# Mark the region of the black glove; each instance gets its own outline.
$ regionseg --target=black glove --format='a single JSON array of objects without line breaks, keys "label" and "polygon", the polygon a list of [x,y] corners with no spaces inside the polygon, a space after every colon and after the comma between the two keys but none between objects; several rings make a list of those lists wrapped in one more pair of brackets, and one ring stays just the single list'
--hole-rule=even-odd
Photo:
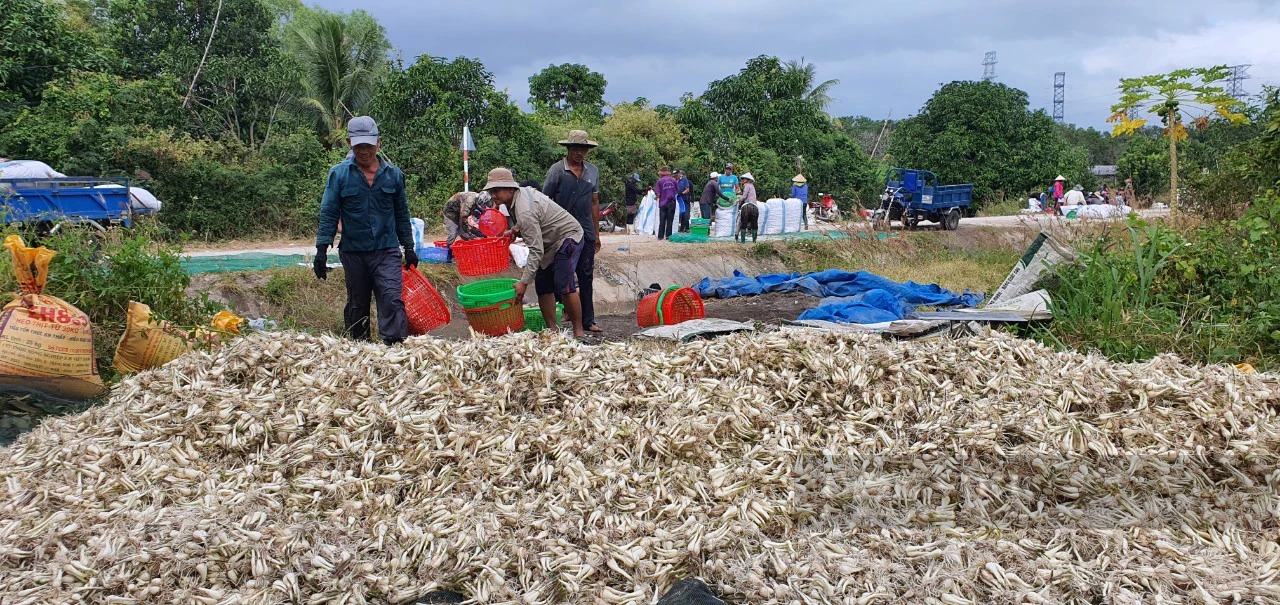
[{"label": "black glove", "polygon": [[316,249],[316,255],[313,264],[313,269],[316,276],[319,280],[326,280],[328,271],[327,262],[327,255],[328,245],[318,245]]},{"label": "black glove", "polygon": [[418,257],[415,251],[410,247],[406,247],[403,249],[404,253],[404,265],[415,269],[419,263]]}]

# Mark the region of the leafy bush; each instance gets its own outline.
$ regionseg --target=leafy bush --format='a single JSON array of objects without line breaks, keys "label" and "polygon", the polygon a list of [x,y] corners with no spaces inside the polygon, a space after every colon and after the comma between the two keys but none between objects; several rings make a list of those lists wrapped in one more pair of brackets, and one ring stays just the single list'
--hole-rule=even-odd
[{"label": "leafy bush", "polygon": [[1271,192],[1254,202],[1238,221],[1210,223],[1186,231],[1133,219],[1125,230],[1104,234],[1085,248],[1077,264],[1059,269],[1052,281],[1054,323],[1039,336],[1047,341],[1084,349],[1093,349],[1118,360],[1140,360],[1168,351],[1192,360],[1208,362],[1250,362],[1263,367],[1277,367],[1280,356],[1280,275],[1270,269],[1280,260],[1280,196]]}]

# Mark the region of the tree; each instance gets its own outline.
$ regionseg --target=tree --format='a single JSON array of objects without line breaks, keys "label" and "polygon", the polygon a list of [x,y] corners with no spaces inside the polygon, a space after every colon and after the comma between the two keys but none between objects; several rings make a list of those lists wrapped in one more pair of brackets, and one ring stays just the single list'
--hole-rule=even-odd
[{"label": "tree", "polygon": [[[1169,162],[1168,147],[1157,137],[1140,134],[1125,136],[1126,144],[1124,150],[1117,161],[1118,178],[1123,179],[1132,179],[1134,188],[1137,195],[1144,198],[1162,194],[1168,190],[1169,182]],[[1126,200],[1131,205],[1136,201]]]},{"label": "tree", "polygon": [[510,101],[506,95],[494,89],[493,76],[479,61],[463,57],[451,60],[423,55],[410,68],[396,65],[369,105],[370,113],[378,119],[386,153],[405,170],[413,197],[410,201],[416,216],[439,217],[444,202],[452,194],[462,190],[462,162],[458,146],[463,126],[470,126],[477,148],[471,155],[470,171],[474,177],[498,166],[513,168],[521,180],[528,178],[542,179],[548,167],[561,156],[562,151],[549,141],[539,125]]},{"label": "tree", "polygon": [[1248,117],[1238,111],[1242,104],[1227,94],[1223,88],[1214,84],[1229,78],[1230,70],[1226,65],[1217,67],[1184,69],[1164,74],[1122,79],[1119,88],[1122,97],[1112,108],[1113,114],[1107,121],[1114,123],[1113,137],[1135,132],[1147,123],[1146,119],[1132,117],[1146,113],[1159,116],[1164,127],[1164,134],[1169,142],[1169,167],[1171,199],[1176,204],[1179,198],[1177,144],[1188,137],[1185,118],[1190,117],[1197,128],[1207,127],[1211,114],[1216,114],[1234,124],[1241,124],[1248,121]]},{"label": "tree", "polygon": [[77,29],[69,20],[71,13],[60,10],[60,4],[46,0],[8,0],[0,11],[0,110],[37,103],[46,83],[74,70],[90,70],[100,67],[104,61],[102,54],[88,43],[89,38]]},{"label": "tree", "polygon": [[849,116],[837,119],[840,125],[846,134],[852,138],[863,150],[870,157],[884,156],[889,138],[898,123],[889,119],[878,119],[861,116]]},{"label": "tree", "polygon": [[602,74],[592,71],[584,65],[567,63],[560,65],[551,65],[529,78],[530,103],[538,112],[563,117],[572,115],[599,120],[605,104],[603,98],[607,84],[606,80]]},{"label": "tree", "polygon": [[816,65],[806,62],[802,59],[790,61],[786,63],[786,70],[801,77],[804,82],[803,86],[807,91],[804,98],[825,113],[827,109],[833,101],[830,95],[831,90],[840,83],[838,79],[830,79],[815,85],[816,79]]},{"label": "tree", "polygon": [[[816,190],[834,193],[841,200],[870,197],[875,185],[871,165],[864,151],[822,111],[820,95],[813,95],[812,70],[789,68],[776,57],[762,56],[751,60],[736,74],[710,83],[702,96],[685,98],[675,117],[690,139],[700,144],[696,160],[701,169],[721,169],[725,161],[737,161],[740,171],[753,171],[761,195],[782,193],[794,172],[796,157],[804,157],[804,172]],[[760,159],[766,166],[760,171],[739,157],[739,153]]]},{"label": "tree", "polygon": [[260,0],[114,0],[101,6],[102,24],[116,64],[112,71],[127,78],[171,78],[182,83],[191,117],[185,131],[215,138],[232,137],[256,147],[264,143],[285,102],[297,94],[295,68],[283,57],[278,38],[278,17]]},{"label": "tree", "polygon": [[301,70],[300,77],[304,93],[300,101],[305,110],[314,116],[318,135],[328,146],[337,146],[344,138],[344,124],[350,118],[361,114],[367,102],[372,98],[376,86],[386,74],[387,66],[386,54],[390,47],[382,27],[369,14],[359,10],[346,14],[334,13],[318,9],[304,9],[297,12],[294,20],[285,28],[285,46]]},{"label": "tree", "polygon": [[600,181],[603,199],[622,200],[624,178],[633,172],[638,172],[648,184],[656,181],[658,168],[664,164],[677,168],[684,168],[692,174],[693,150],[674,118],[662,115],[652,108],[624,103],[612,106],[612,112],[592,134],[600,143],[600,147],[592,152],[590,159],[600,167],[601,174]]},{"label": "tree", "polygon": [[889,150],[897,165],[934,171],[945,184],[972,183],[975,187],[975,202],[981,203],[1002,193],[1018,196],[1046,188],[1059,172],[1071,180],[1070,185],[1086,185],[1092,181],[1084,148],[1066,145],[1058,134],[1054,121],[1042,111],[1030,112],[1026,93],[996,82],[957,81],[946,85],[937,91],[916,116],[900,121],[891,138]]}]

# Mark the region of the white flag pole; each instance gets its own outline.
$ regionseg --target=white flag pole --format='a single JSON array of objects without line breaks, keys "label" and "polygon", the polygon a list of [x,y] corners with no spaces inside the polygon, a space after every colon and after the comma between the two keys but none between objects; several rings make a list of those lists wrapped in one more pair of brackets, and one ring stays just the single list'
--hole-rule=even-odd
[{"label": "white flag pole", "polygon": [[473,140],[469,130],[469,126],[464,125],[460,147],[463,154],[464,184],[464,192],[469,192],[469,152],[475,149]]}]

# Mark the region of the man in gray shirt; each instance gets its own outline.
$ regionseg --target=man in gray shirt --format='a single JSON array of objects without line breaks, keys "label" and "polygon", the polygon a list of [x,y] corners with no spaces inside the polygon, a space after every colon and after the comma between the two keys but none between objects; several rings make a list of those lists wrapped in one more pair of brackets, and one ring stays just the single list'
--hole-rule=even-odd
[{"label": "man in gray shirt", "polygon": [[566,147],[566,158],[549,168],[541,193],[553,200],[575,218],[583,228],[584,239],[576,270],[579,293],[582,307],[582,324],[586,330],[595,333],[602,333],[603,329],[596,325],[592,294],[595,258],[601,247],[599,228],[599,170],[597,166],[584,160],[588,151],[598,145],[590,140],[587,133],[581,130],[572,130],[560,144]]}]

